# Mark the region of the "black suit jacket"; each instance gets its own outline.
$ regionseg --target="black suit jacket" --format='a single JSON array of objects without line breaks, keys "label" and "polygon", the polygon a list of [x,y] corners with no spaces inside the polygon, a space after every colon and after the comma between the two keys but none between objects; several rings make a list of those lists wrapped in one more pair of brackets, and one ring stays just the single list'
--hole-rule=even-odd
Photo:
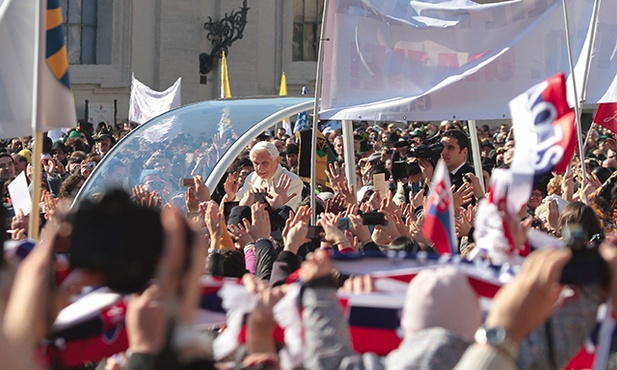
[{"label": "black suit jacket", "polygon": [[474,167],[467,163],[465,163],[460,169],[453,174],[450,174],[450,176],[451,184],[455,185],[455,190],[459,190],[458,189],[464,182],[463,175],[469,173],[475,174],[474,173]]}]

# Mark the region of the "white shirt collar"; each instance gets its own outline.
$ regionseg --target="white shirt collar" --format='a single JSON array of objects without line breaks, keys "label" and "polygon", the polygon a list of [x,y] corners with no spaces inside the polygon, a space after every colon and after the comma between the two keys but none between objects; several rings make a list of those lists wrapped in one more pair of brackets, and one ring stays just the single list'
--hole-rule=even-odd
[{"label": "white shirt collar", "polygon": [[454,174],[466,164],[466,162],[464,162],[452,171],[450,171],[450,174],[454,175]]}]

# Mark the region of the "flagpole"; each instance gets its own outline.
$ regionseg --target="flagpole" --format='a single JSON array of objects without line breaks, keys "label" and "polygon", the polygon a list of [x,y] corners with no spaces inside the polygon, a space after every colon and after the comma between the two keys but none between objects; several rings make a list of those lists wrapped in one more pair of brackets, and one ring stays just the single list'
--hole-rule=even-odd
[{"label": "flagpole", "polygon": [[353,190],[355,196],[356,194],[356,170],[355,168],[356,164],[355,160],[353,126],[353,122],[350,120],[342,120],[343,141],[344,157],[345,168],[345,172],[350,190],[354,189]]},{"label": "flagpole", "polygon": [[322,25],[320,35],[317,66],[316,79],[315,98],[313,112],[313,120],[311,146],[311,163],[310,194],[311,216],[311,224],[316,225],[316,203],[315,199],[316,181],[317,145],[317,136],[319,117],[319,100],[321,96],[322,84],[323,51],[323,45],[325,40],[324,38],[326,21],[326,17],[328,9],[328,0],[324,0],[322,20]]},{"label": "flagpole", "polygon": [[597,27],[597,20],[599,12],[599,4],[600,0],[594,0],[594,6],[592,11],[591,30],[587,52],[587,56],[585,66],[583,77],[581,92],[581,96],[580,103],[583,104],[586,100],[586,91],[591,61],[591,54],[593,45],[595,40],[595,36]]},{"label": "flagpole", "polygon": [[38,131],[37,127],[41,116],[42,103],[40,98],[40,68],[41,58],[45,55],[44,51],[45,29],[43,22],[43,13],[46,9],[46,1],[39,0],[35,16],[35,27],[37,28],[35,34],[35,43],[33,81],[33,93],[31,126],[33,131],[35,142],[31,159],[32,163],[32,191],[31,195],[32,201],[32,207],[29,219],[29,224],[28,237],[37,241],[39,236],[40,215],[39,217],[40,209],[41,169],[41,164],[43,133]]},{"label": "flagpole", "polygon": [[577,137],[581,164],[581,172],[582,180],[586,182],[586,174],[584,161],[585,157],[585,151],[582,136],[582,128],[580,120],[580,111],[577,87],[576,88],[576,83],[572,53],[570,38],[570,32],[566,0],[562,0],[566,35],[566,40],[568,55],[568,57],[571,75],[575,102],[574,107],[576,118],[575,122],[576,124]]},{"label": "flagpole", "polygon": [[476,175],[480,181],[481,188],[483,192],[486,192],[485,187],[480,153],[480,147],[478,139],[476,124],[476,120],[468,120],[468,129],[471,143],[471,147],[474,169]]},{"label": "flagpole", "polygon": [[[586,92],[590,68],[591,62],[591,56],[593,45],[595,40],[595,36],[597,28],[597,20],[599,13],[599,4],[600,0],[594,0],[594,5],[592,13],[589,42],[588,44],[582,83],[581,92],[581,97],[579,103],[582,107],[586,100]],[[587,135],[584,142],[583,151],[587,146],[589,138],[589,133],[591,133],[594,126],[594,122],[592,122]]]},{"label": "flagpole", "polygon": [[28,237],[38,241],[40,220],[40,199],[42,175],[42,167],[41,160],[42,156],[43,132],[35,132],[33,152],[31,159],[33,168],[32,169],[32,208],[29,219],[29,228]]}]

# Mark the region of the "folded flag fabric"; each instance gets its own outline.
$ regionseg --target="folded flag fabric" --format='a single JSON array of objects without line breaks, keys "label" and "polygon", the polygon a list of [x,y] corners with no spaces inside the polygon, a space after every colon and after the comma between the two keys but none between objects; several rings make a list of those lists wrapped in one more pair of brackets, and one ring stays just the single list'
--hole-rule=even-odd
[{"label": "folded flag fabric", "polygon": [[434,243],[434,246],[438,253],[443,254],[456,254],[458,251],[458,242],[456,238],[454,218],[453,196],[450,187],[450,178],[446,167],[441,158],[435,169],[433,177],[431,191],[427,203],[427,209],[423,223],[422,228],[424,235]]},{"label": "folded flag fabric", "polygon": [[614,133],[617,133],[617,103],[603,103],[598,106],[593,122],[599,125],[608,129]]},{"label": "folded flag fabric", "polygon": [[[369,273],[374,277],[378,293],[355,294],[339,293],[339,300],[349,324],[354,349],[361,353],[372,352],[384,356],[401,344],[400,314],[404,304],[407,285],[421,270],[447,265],[452,265],[466,274],[472,287],[479,296],[483,310],[488,310],[495,295],[504,282],[509,280],[516,271],[483,263],[466,261],[457,256],[443,256],[436,258],[422,254],[415,256],[400,256],[377,258],[344,255],[344,260],[335,260],[337,269],[346,274]],[[127,349],[128,343],[124,323],[127,301],[119,295],[100,289],[81,298],[62,312],[54,326],[51,334],[38,349],[49,362],[65,367],[73,367],[88,362],[94,362]],[[245,318],[256,302],[255,294],[248,292],[239,279],[203,277],[199,317],[210,319],[196,324],[202,328],[226,324],[226,330],[214,340],[214,356],[219,359],[231,353],[245,341]],[[285,344],[285,350],[280,356],[285,369],[300,364],[304,356],[301,313],[302,308],[298,306],[301,284],[294,283],[285,297],[274,308],[274,316],[280,327],[275,333],[274,339]],[[595,344],[584,348],[567,368],[572,369],[590,368],[594,358]]]}]

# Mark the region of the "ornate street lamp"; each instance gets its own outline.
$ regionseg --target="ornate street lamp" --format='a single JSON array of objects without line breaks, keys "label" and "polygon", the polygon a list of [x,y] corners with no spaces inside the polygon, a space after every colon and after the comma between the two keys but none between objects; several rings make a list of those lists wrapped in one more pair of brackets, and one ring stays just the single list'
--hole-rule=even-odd
[{"label": "ornate street lamp", "polygon": [[228,49],[234,41],[243,38],[243,33],[247,20],[247,14],[249,9],[247,6],[247,0],[243,0],[243,7],[238,10],[234,10],[230,13],[225,13],[225,15],[221,20],[215,21],[208,15],[208,21],[204,24],[204,28],[209,31],[206,38],[213,43],[213,47],[210,53],[201,53],[199,57],[200,83],[207,84],[207,74],[213,70],[221,56],[222,50],[228,56]]}]

